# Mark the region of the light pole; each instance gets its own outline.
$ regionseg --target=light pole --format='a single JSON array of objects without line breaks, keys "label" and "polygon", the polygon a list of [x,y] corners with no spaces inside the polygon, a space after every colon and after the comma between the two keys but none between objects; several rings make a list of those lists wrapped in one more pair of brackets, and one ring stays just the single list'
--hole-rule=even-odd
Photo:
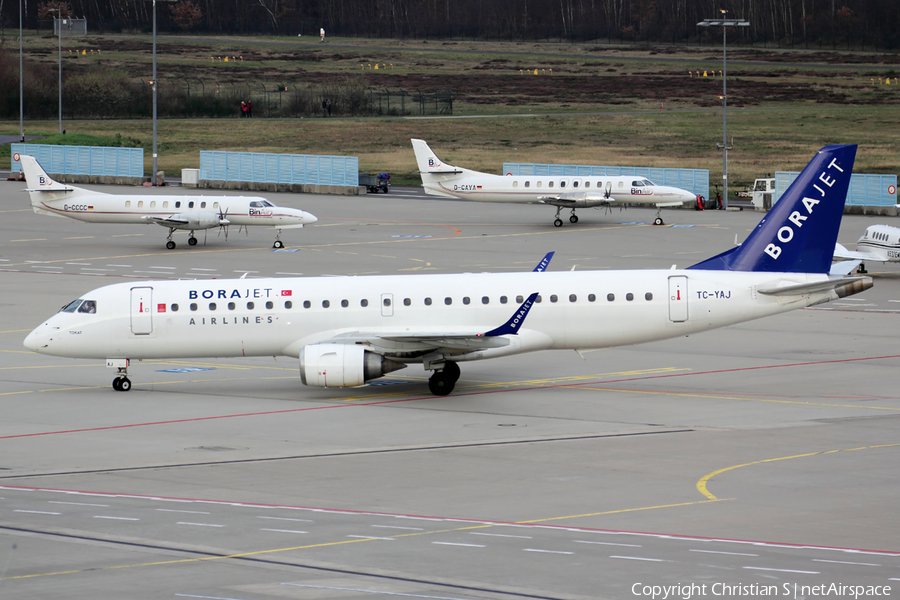
[{"label": "light pole", "polygon": [[[158,95],[157,64],[157,30],[156,7],[157,0],[152,0],[153,16],[153,43],[152,56],[153,71],[151,83],[152,87],[152,118],[153,126],[152,171],[151,180],[155,186],[158,165],[157,136],[157,117]],[[174,2],[178,0],[163,0],[161,1]]]},{"label": "light pole", "polygon": [[59,14],[59,18],[54,17],[54,21],[58,34],[58,78],[59,100],[59,134],[63,134],[62,123],[62,99],[61,76],[61,42],[62,20],[62,15],[60,7],[53,9],[48,9],[48,12],[55,12]]},{"label": "light pole", "polygon": [[723,152],[723,208],[728,208],[728,169],[727,153],[730,148],[727,144],[727,64],[726,60],[727,48],[726,40],[728,27],[749,27],[750,23],[740,19],[726,19],[727,10],[719,9],[722,14],[722,19],[706,19],[696,25],[703,27],[718,26],[722,27],[723,35],[723,91],[721,97],[723,109],[723,142],[716,146],[721,148]]},{"label": "light pole", "polygon": [[25,139],[24,128],[24,117],[23,82],[24,78],[23,63],[23,0],[19,0],[19,41],[20,91],[20,141],[24,143]]}]

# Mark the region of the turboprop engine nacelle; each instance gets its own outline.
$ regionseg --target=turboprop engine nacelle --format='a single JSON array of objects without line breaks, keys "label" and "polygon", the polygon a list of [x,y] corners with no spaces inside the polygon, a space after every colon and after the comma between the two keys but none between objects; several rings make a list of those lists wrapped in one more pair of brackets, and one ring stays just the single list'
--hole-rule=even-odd
[{"label": "turboprop engine nacelle", "polygon": [[378,354],[370,352],[358,345],[325,343],[306,346],[302,348],[299,355],[301,380],[304,385],[323,387],[352,387],[362,385],[367,381],[406,367],[406,365],[385,358]]},{"label": "turboprop engine nacelle", "polygon": [[228,220],[223,218],[218,213],[210,213],[182,213],[175,216],[184,218],[187,220],[191,229],[208,229],[229,224]]}]

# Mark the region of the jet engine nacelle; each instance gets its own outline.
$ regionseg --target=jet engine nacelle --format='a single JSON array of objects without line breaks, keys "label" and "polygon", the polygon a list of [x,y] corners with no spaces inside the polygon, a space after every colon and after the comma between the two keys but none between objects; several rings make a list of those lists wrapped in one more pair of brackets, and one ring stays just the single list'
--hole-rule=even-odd
[{"label": "jet engine nacelle", "polygon": [[208,229],[218,227],[221,225],[227,225],[228,221],[222,218],[218,213],[210,212],[205,212],[201,213],[179,213],[173,217],[186,219],[188,223],[182,228],[194,230]]},{"label": "jet engine nacelle", "polygon": [[406,365],[385,358],[378,354],[368,351],[363,346],[348,344],[330,344],[326,343],[306,346],[302,348],[299,355],[301,380],[304,385],[323,387],[350,387],[362,385],[367,381],[406,367]]}]

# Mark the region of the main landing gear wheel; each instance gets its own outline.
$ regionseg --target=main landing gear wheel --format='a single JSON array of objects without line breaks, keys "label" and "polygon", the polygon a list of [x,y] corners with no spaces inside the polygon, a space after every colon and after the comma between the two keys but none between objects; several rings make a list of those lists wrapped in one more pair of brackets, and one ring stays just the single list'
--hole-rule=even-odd
[{"label": "main landing gear wheel", "polygon": [[198,241],[195,237],[190,237],[188,240],[188,244],[191,246],[193,246],[197,245]]},{"label": "main landing gear wheel", "polygon": [[176,243],[174,241],[170,240],[166,242],[166,248],[170,250],[174,249],[176,247]]},{"label": "main landing gear wheel", "polygon": [[444,364],[443,370],[436,371],[429,379],[429,389],[434,395],[445,396],[449,394],[453,391],[456,382],[460,376],[460,369],[455,362],[449,361]]},{"label": "main landing gear wheel", "polygon": [[281,249],[284,248],[284,244],[280,240],[276,240],[273,245],[273,248],[277,249]]},{"label": "main landing gear wheel", "polygon": [[578,222],[578,216],[573,213],[570,217],[569,219],[570,223],[574,224]]},{"label": "main landing gear wheel", "polygon": [[132,384],[130,380],[126,377],[117,377],[112,381],[112,386],[114,390],[124,392],[130,391]]},{"label": "main landing gear wheel", "polygon": [[559,218],[557,217],[554,222],[554,226],[556,227],[560,227],[563,225],[563,221]]},{"label": "main landing gear wheel", "polygon": [[665,224],[662,218],[658,216],[654,219],[654,225],[660,226]]}]

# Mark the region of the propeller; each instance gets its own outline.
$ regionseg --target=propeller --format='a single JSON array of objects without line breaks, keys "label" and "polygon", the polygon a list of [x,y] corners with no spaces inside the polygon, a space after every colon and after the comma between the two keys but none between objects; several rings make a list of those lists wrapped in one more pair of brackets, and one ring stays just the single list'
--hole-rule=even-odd
[{"label": "propeller", "polygon": [[217,234],[217,237],[224,231],[226,242],[228,237],[228,226],[229,222],[227,219],[228,208],[223,212],[220,206],[219,213],[219,230]]}]

